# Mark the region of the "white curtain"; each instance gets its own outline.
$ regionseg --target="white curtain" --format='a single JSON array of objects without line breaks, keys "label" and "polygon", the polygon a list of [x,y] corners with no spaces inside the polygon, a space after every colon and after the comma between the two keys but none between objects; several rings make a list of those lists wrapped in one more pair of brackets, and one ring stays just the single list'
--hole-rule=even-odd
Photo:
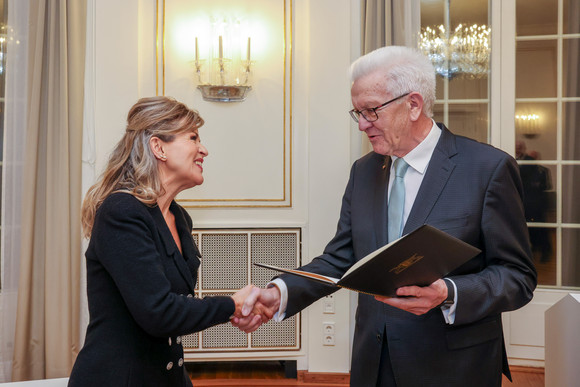
[{"label": "white curtain", "polygon": [[27,83],[26,85],[28,40],[28,18],[29,0],[11,0],[8,5],[8,24],[9,28],[6,59],[6,84],[4,126],[5,130],[4,143],[3,183],[4,187],[2,202],[2,239],[1,243],[3,260],[2,275],[2,291],[0,295],[0,360],[1,364],[0,377],[0,382],[10,381],[13,357],[20,256],[21,208],[23,164],[25,157]]},{"label": "white curtain", "polygon": [[[361,39],[362,55],[366,54],[381,47],[389,45],[396,45],[412,47],[417,47],[417,37],[420,30],[420,0],[363,0],[361,4],[361,26],[362,24]],[[362,134],[362,153],[365,154],[371,151],[372,147],[366,135]]]},{"label": "white curtain", "polygon": [[26,146],[28,150],[23,169],[23,178],[20,268],[12,376],[13,381],[33,380],[68,376],[79,349],[80,277],[81,236],[80,229],[81,185],[82,173],[81,169],[86,21],[86,0],[35,0],[30,6],[29,39]]},{"label": "white curtain", "polygon": [[388,45],[400,45],[412,47],[416,47],[417,38],[420,28],[420,0],[364,0],[361,5],[362,7],[362,39],[363,55],[376,49]]},{"label": "white curtain", "polygon": [[[82,149],[82,189],[83,199],[88,189],[96,182],[96,155],[95,132],[96,75],[95,56],[96,32],[95,24],[96,10],[96,0],[87,0],[86,43],[85,66],[85,78],[84,83],[85,87],[84,100],[83,132]],[[88,304],[86,290],[86,267],[84,259],[84,253],[88,246],[88,239],[83,239],[82,244],[81,269],[80,290],[81,288],[80,311],[80,335],[79,340],[81,347],[84,343],[84,340],[89,320]]]}]

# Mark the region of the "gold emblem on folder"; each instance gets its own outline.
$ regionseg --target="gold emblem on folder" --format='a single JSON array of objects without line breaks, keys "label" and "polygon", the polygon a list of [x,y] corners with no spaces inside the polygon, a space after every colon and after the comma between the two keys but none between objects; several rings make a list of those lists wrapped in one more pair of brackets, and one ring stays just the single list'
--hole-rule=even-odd
[{"label": "gold emblem on folder", "polygon": [[395,274],[399,274],[417,262],[424,258],[424,256],[423,256],[415,254],[409,258],[390,270],[389,272],[395,272]]}]

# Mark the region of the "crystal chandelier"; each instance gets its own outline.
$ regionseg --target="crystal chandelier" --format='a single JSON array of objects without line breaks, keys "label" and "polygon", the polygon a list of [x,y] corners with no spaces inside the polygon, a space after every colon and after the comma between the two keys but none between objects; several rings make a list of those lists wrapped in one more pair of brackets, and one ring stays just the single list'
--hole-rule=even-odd
[{"label": "crystal chandelier", "polygon": [[489,69],[490,47],[490,37],[491,29],[485,25],[478,25],[466,26],[459,24],[452,32],[443,25],[436,27],[427,27],[422,30],[419,39],[419,48],[433,63],[437,74],[448,79],[461,75],[473,78],[477,78],[487,74]]}]

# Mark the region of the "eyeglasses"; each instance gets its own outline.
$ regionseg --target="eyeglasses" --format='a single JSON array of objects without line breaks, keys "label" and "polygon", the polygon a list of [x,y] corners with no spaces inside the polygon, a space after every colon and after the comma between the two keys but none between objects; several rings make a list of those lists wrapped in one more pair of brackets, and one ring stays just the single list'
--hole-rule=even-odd
[{"label": "eyeglasses", "polygon": [[407,92],[407,93],[401,95],[386,102],[381,105],[377,106],[378,107],[364,109],[360,111],[353,109],[349,111],[349,113],[353,120],[358,123],[361,115],[366,121],[371,122],[377,121],[379,117],[378,118],[377,110],[378,110],[397,100],[406,96],[411,93]]}]

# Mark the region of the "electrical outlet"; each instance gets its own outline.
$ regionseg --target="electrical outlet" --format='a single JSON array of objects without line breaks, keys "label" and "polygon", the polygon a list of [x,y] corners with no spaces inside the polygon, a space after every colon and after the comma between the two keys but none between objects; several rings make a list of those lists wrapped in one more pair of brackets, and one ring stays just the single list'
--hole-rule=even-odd
[{"label": "electrical outlet", "polygon": [[334,334],[328,334],[323,336],[323,345],[326,346],[334,346],[335,344],[335,338]]},{"label": "electrical outlet", "polygon": [[326,335],[334,335],[335,331],[335,323],[333,322],[324,322],[323,325],[323,334]]},{"label": "electrical outlet", "polygon": [[334,314],[335,312],[335,306],[333,294],[328,296],[324,297],[323,302],[323,313],[326,314]]}]

